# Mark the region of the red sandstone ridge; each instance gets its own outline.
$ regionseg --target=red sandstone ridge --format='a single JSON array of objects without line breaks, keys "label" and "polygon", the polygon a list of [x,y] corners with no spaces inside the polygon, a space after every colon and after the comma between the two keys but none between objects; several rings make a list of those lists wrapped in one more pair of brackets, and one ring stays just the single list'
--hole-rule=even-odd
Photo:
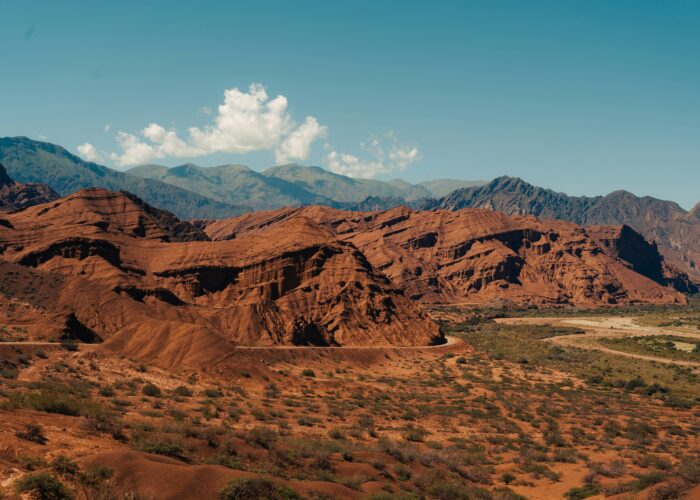
[{"label": "red sandstone ridge", "polygon": [[57,199],[60,196],[52,189],[48,185],[35,183],[23,184],[16,182],[10,178],[2,164],[0,164],[0,212],[20,209]]},{"label": "red sandstone ridge", "polygon": [[439,328],[382,273],[376,270],[352,242],[341,240],[329,229],[302,218],[269,227],[230,241],[209,241],[207,234],[165,212],[153,208],[129,194],[90,188],[59,200],[5,215],[8,224],[0,225],[0,280],[5,300],[16,300],[47,324],[60,317],[61,331],[105,342],[105,346],[126,354],[173,366],[183,362],[206,364],[225,357],[234,344],[259,345],[291,344],[304,345],[426,345],[443,340]]},{"label": "red sandstone ridge", "polygon": [[[404,288],[410,298],[431,302],[461,303],[465,302],[486,303],[498,299],[505,299],[520,303],[593,305],[639,303],[684,303],[686,299],[665,281],[661,270],[662,260],[657,250],[630,228],[623,230],[610,229],[607,247],[601,242],[607,229],[598,227],[593,235],[586,229],[569,222],[539,220],[531,216],[511,216],[483,209],[465,209],[457,211],[416,211],[403,207],[385,211],[367,213],[342,211],[324,207],[306,207],[248,214],[236,218],[208,223],[205,230],[213,240],[248,238],[274,227],[283,227],[295,220],[307,220],[323,226],[362,251],[373,266],[388,276],[397,285]],[[645,250],[642,256],[634,257],[634,248]]]}]

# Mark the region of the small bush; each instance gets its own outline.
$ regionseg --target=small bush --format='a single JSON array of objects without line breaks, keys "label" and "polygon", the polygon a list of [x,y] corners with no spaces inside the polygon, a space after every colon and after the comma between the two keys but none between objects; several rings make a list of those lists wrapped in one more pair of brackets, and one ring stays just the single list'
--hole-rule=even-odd
[{"label": "small bush", "polygon": [[65,456],[64,455],[60,455],[55,458],[51,464],[52,470],[58,474],[64,476],[76,476],[79,472],[79,468],[77,464]]},{"label": "small bush", "polygon": [[25,431],[17,432],[16,435],[18,438],[22,439],[42,445],[43,445],[48,441],[44,434],[41,426],[34,424],[27,424]]},{"label": "small bush", "polygon": [[269,480],[262,478],[242,478],[231,481],[220,493],[219,500],[268,499],[293,500],[302,498],[295,491],[285,486],[279,485]]},{"label": "small bush", "polygon": [[185,449],[180,443],[169,440],[168,441],[162,440],[147,440],[145,441],[140,441],[136,444],[136,448],[144,452],[167,456],[187,462],[188,458]]},{"label": "small bush", "polygon": [[312,377],[310,378],[316,377],[316,376],[315,372],[311,369],[304,369],[301,373],[302,376],[305,377]]},{"label": "small bush", "polygon": [[428,431],[420,427],[410,426],[406,428],[403,436],[407,441],[418,442],[423,442],[428,433]]},{"label": "small bush", "polygon": [[94,466],[87,470],[81,477],[81,482],[85,485],[91,488],[98,488],[104,485],[105,482],[113,476],[114,472],[112,469],[107,467],[97,465],[99,466]]},{"label": "small bush", "polygon": [[223,394],[220,390],[214,389],[207,389],[203,391],[203,395],[206,397],[211,398],[219,398],[223,396]]},{"label": "small bush", "polygon": [[278,438],[278,433],[272,428],[264,426],[256,426],[249,430],[246,436],[246,440],[269,450]]},{"label": "small bush", "polygon": [[160,397],[161,395],[161,390],[155,385],[151,383],[148,383],[143,387],[142,392],[145,396],[156,397]]},{"label": "small bush", "polygon": [[37,500],[68,500],[73,498],[72,494],[54,475],[47,473],[40,473],[23,477],[18,482],[16,488],[18,493],[29,493]]},{"label": "small bush", "polygon": [[193,394],[192,390],[187,387],[183,385],[181,385],[174,389],[174,394],[178,396],[185,397],[191,397]]},{"label": "small bush", "polygon": [[514,480],[515,482],[516,476],[510,472],[506,472],[501,475],[501,479],[503,483],[507,485],[512,483]]},{"label": "small bush", "polygon": [[640,491],[665,480],[667,476],[663,473],[658,471],[639,475],[636,481],[634,486],[637,491]]},{"label": "small bush", "polygon": [[589,497],[597,495],[600,493],[600,489],[598,485],[594,484],[589,484],[579,487],[573,488],[566,492],[565,497],[569,500],[582,500]]},{"label": "small bush", "polygon": [[112,397],[116,394],[115,393],[114,389],[110,386],[105,386],[100,389],[100,395],[104,397]]}]

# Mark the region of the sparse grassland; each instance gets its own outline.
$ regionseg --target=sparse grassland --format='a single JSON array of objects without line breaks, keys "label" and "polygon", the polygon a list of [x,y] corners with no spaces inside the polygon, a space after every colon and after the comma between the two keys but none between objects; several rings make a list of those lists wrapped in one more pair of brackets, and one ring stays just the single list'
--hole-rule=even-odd
[{"label": "sparse grassland", "polygon": [[660,356],[676,360],[700,362],[700,340],[696,341],[684,337],[680,337],[672,335],[662,335],[658,336],[636,336],[620,338],[612,338],[602,339],[601,342],[612,348],[627,352]]},{"label": "sparse grassland", "polygon": [[[98,351],[53,349],[41,356],[25,352],[26,363],[12,362],[17,375],[0,381],[0,416],[9,424],[0,430],[0,441],[17,453],[1,452],[0,479],[11,488],[49,488],[87,499],[97,484],[114,492],[114,498],[138,498],[146,493],[150,480],[127,484],[120,480],[128,467],[168,467],[161,464],[179,464],[177,477],[186,477],[189,467],[200,467],[201,477],[212,478],[209,494],[233,499],[239,491],[270,492],[307,498],[583,498],[595,494],[659,494],[684,490],[700,481],[700,457],[691,453],[700,447],[698,379],[692,370],[555,344],[546,339],[582,335],[584,328],[556,325],[505,325],[493,321],[495,312],[453,309],[443,312],[447,331],[464,341],[440,348],[367,350],[319,349],[243,353],[229,364],[210,372],[175,372]],[[109,468],[99,475],[96,466]]]}]

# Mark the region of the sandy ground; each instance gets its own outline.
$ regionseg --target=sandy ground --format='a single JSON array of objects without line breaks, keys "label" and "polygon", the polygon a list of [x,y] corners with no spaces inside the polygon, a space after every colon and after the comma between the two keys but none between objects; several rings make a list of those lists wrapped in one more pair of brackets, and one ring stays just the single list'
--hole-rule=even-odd
[{"label": "sandy ground", "polygon": [[620,356],[647,360],[667,364],[672,364],[700,368],[699,362],[672,359],[664,357],[627,352],[613,349],[601,344],[600,340],[606,338],[620,338],[634,336],[647,336],[672,335],[700,341],[700,331],[688,328],[672,327],[653,327],[639,324],[634,317],[616,317],[569,318],[551,317],[525,318],[501,318],[495,321],[503,324],[554,325],[582,328],[586,333],[578,335],[566,335],[549,338],[544,340],[564,346],[592,349]]}]

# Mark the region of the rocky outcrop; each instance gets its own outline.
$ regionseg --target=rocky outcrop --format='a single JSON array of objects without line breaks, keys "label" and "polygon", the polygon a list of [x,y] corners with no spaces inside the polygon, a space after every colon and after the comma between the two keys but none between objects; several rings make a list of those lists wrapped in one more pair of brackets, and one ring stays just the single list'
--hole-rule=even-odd
[{"label": "rocky outcrop", "polygon": [[308,220],[323,226],[359,249],[376,269],[380,270],[414,300],[453,303],[482,303],[504,298],[519,303],[595,305],[643,302],[652,303],[685,302],[684,296],[670,288],[661,271],[663,261],[656,249],[630,228],[597,228],[594,234],[575,224],[557,221],[544,221],[531,217],[508,216],[502,213],[479,209],[424,211],[414,211],[405,207],[370,213],[347,212],[323,207],[307,207],[244,215],[234,219],[212,222],[204,229],[213,240],[236,239],[257,234],[274,226],[283,227],[295,220]]},{"label": "rocky outcrop", "polygon": [[[224,356],[235,344],[258,345],[427,345],[444,340],[438,327],[385,274],[375,268],[354,243],[339,238],[321,224],[302,218],[260,229],[257,233],[214,242],[199,228],[142,202],[133,195],[93,188],[41,206],[6,214],[7,225],[0,226],[0,259],[22,276],[15,281],[6,280],[4,294],[50,314],[70,318],[70,338],[89,339],[128,355],[169,363],[208,363],[214,357]],[[23,282],[34,281],[31,294]]]},{"label": "rocky outcrop", "polygon": [[47,185],[35,183],[24,184],[18,183],[10,178],[4,166],[0,163],[0,211],[7,211],[20,209],[51,201],[56,199],[60,196]]},{"label": "rocky outcrop", "polygon": [[510,215],[533,215],[538,217],[565,220],[584,226],[599,225],[628,225],[647,239],[655,242],[670,267],[681,273],[673,278],[681,280],[688,278],[700,284],[700,208],[696,207],[688,213],[676,203],[648,197],[639,197],[625,191],[616,191],[605,196],[587,197],[574,197],[532,185],[518,178],[500,177],[485,185],[456,190],[443,198],[426,204],[426,208],[440,208],[454,210],[465,208],[484,208],[503,212]]},{"label": "rocky outcrop", "polygon": [[664,286],[670,286],[676,290],[685,293],[697,293],[698,289],[686,273],[680,271],[672,265],[667,263],[660,253],[656,243],[646,241],[642,236],[627,225],[620,226],[594,226],[588,229],[589,234],[598,242],[606,253],[627,263],[634,271],[647,277]]}]

